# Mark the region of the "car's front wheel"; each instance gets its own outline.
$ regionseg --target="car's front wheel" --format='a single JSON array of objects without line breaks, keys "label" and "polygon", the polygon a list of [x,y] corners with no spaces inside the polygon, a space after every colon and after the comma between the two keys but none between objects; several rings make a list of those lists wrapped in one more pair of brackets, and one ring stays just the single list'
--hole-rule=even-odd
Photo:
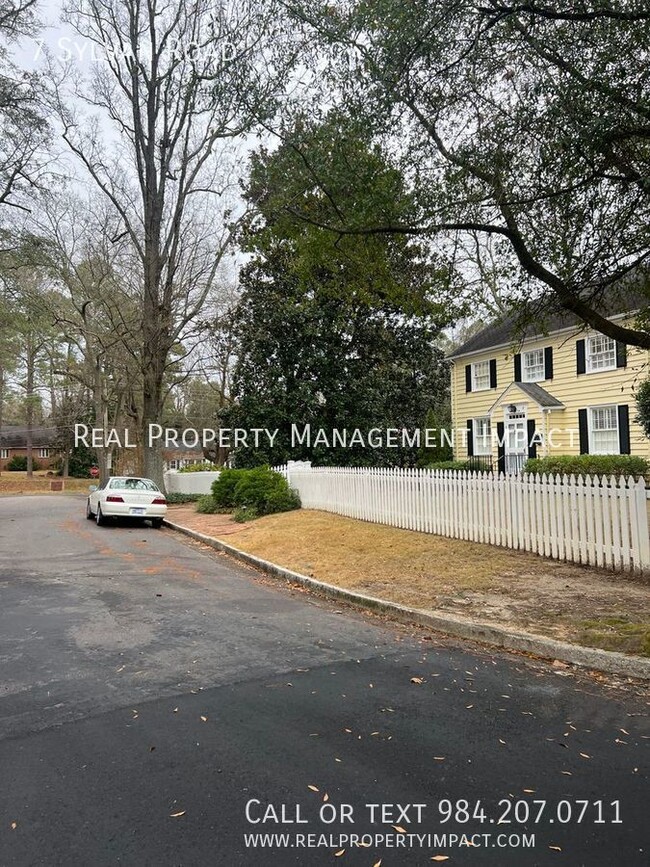
[{"label": "car's front wheel", "polygon": [[106,521],[101,509],[101,507],[98,503],[97,510],[95,517],[96,523],[99,526],[105,525]]},{"label": "car's front wheel", "polygon": [[86,518],[89,520],[93,520],[94,516],[91,510],[90,505],[90,500],[87,500],[86,507]]}]

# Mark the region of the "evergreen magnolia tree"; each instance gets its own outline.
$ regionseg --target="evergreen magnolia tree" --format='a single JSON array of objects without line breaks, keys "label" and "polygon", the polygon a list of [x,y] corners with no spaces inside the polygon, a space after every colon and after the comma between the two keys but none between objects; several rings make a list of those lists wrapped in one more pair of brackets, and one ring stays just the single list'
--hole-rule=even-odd
[{"label": "evergreen magnolia tree", "polygon": [[[302,131],[328,180],[327,188],[318,185],[293,146],[284,146],[272,155],[263,152],[255,157],[247,197],[258,209],[248,227],[244,243],[253,256],[240,275],[242,295],[235,314],[237,361],[233,376],[233,403],[223,423],[233,427],[280,429],[273,449],[263,440],[258,448],[239,449],[235,455],[238,466],[305,458],[322,465],[414,465],[418,448],[335,447],[332,443],[291,448],[290,426],[368,431],[373,428],[420,428],[426,408],[444,403],[448,393],[448,369],[442,351],[434,344],[441,327],[449,321],[439,297],[446,275],[426,260],[424,251],[403,237],[374,236],[339,239],[316,225],[319,213],[334,197],[341,212],[349,221],[363,221],[371,207],[378,207],[399,218],[412,208],[399,173],[387,167],[378,152],[369,149],[359,130],[343,126],[335,116],[313,130]],[[312,222],[293,217],[290,204],[298,199],[314,218]],[[351,176],[362,180],[363,193],[351,195]]]}]

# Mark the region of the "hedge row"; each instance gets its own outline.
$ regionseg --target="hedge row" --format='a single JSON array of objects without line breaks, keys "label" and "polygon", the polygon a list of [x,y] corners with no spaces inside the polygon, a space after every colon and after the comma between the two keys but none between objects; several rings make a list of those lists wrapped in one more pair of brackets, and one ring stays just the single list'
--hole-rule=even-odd
[{"label": "hedge row", "polygon": [[649,475],[650,469],[649,461],[641,457],[629,455],[579,455],[577,456],[552,456],[528,460],[524,467],[524,472],[528,474],[590,475],[622,477],[632,476],[636,478]]}]

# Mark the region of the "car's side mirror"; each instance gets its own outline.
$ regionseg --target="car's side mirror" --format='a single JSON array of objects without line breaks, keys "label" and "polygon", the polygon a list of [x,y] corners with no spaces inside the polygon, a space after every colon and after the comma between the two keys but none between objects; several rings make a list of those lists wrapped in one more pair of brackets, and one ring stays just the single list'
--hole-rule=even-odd
[{"label": "car's side mirror", "polygon": [[89,492],[93,492],[97,490],[99,486],[95,485],[89,485],[88,488]]}]

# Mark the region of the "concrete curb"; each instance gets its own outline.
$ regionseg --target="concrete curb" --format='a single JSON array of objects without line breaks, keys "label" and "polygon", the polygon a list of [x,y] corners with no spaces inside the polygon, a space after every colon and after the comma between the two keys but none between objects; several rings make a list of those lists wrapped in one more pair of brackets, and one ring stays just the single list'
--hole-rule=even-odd
[{"label": "concrete curb", "polygon": [[496,647],[528,653],[545,659],[556,660],[590,669],[642,680],[650,680],[650,659],[628,656],[622,653],[575,645],[519,630],[511,630],[504,627],[457,617],[443,612],[410,608],[402,605],[344,589],[295,572],[240,550],[231,545],[165,519],[166,526],[231,556],[272,576],[304,586],[325,597],[341,600],[372,611],[388,615],[399,622],[423,626],[452,636],[475,641]]}]

